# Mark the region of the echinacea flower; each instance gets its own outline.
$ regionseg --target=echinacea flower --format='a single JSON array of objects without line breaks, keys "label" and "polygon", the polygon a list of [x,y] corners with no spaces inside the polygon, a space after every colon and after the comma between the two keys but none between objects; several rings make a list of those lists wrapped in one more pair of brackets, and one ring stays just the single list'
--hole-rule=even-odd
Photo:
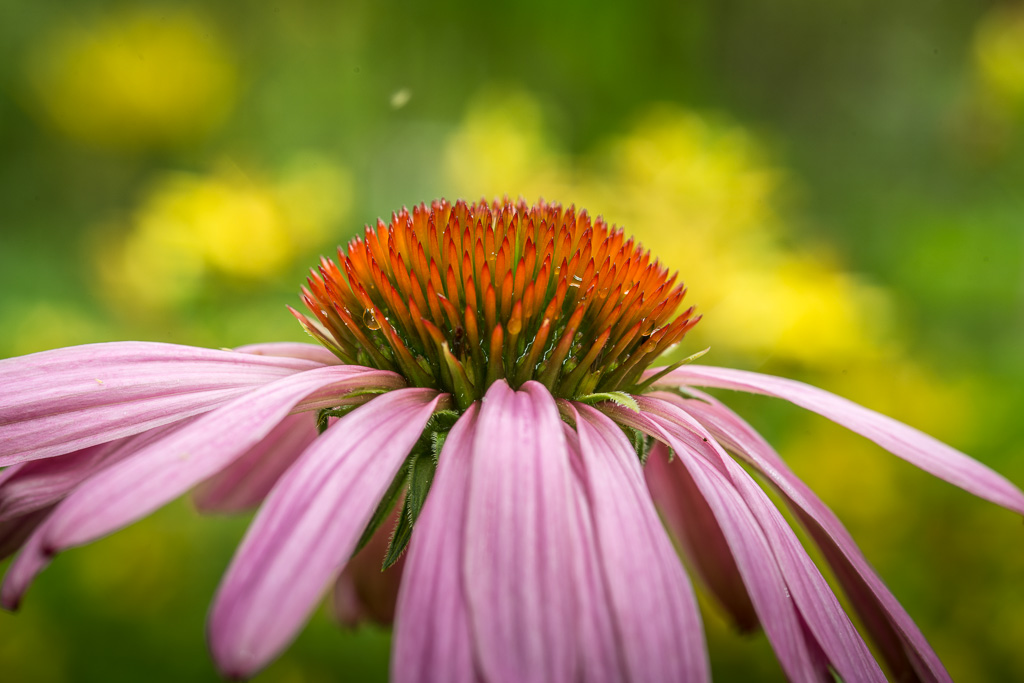
[{"label": "echinacea flower", "polygon": [[[229,351],[132,342],[58,349],[0,362],[0,550],[18,551],[0,591],[4,607],[15,608],[35,575],[61,550],[89,542],[131,523],[193,488],[201,510],[259,509],[215,596],[208,623],[210,649],[224,676],[248,678],[287,647],[333,584],[335,609],[343,622],[395,619],[391,677],[398,681],[698,681],[710,678],[701,622],[692,587],[669,536],[675,537],[696,574],[742,629],[762,628],[792,680],[885,680],[864,636],[870,637],[890,674],[898,680],[948,681],[946,671],[918,628],[869,565],[841,523],[750,426],[698,386],[731,389],[780,397],[846,426],[917,466],[987,500],[1024,515],[1024,494],[1002,477],[963,454],[903,424],[803,383],[747,372],[682,362],[649,368],[698,321],[692,308],[676,314],[686,289],[659,262],[602,220],[553,204],[436,202],[379,222],[312,273],[302,297],[313,316],[295,315],[320,345],[262,344]],[[813,539],[864,626],[859,632],[778,508],[749,470],[771,485]]]}]

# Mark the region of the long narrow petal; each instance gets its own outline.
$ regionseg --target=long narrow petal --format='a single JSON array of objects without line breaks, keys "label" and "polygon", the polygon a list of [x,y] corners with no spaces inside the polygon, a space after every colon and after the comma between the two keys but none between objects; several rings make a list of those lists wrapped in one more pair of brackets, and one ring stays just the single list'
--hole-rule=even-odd
[{"label": "long narrow petal", "polygon": [[58,458],[16,464],[0,471],[0,522],[4,522],[37,509],[50,506],[61,499],[93,471],[97,462],[102,462],[105,454],[115,448],[120,441],[93,446]]},{"label": "long narrow petal", "polygon": [[255,390],[138,451],[134,455],[103,470],[82,484],[61,503],[44,525],[37,530],[40,542],[30,546],[44,552],[45,558],[29,558],[30,545],[15,560],[0,593],[3,604],[16,604],[29,585],[20,579],[31,578],[35,574],[15,569],[20,563],[41,569],[53,554],[68,547],[89,542],[139,519],[184,493],[193,486],[219,471],[262,439],[305,396],[324,387],[334,387],[340,395],[362,386],[401,386],[402,379],[392,373],[348,366],[322,367],[290,376]]},{"label": "long narrow petal", "polygon": [[638,457],[622,431],[609,418],[590,406],[575,405],[577,429],[601,561],[612,603],[630,679],[658,681],[708,681],[709,675],[702,625],[690,583],[657,515],[645,484]]},{"label": "long narrow petal", "polygon": [[741,632],[752,632],[759,626],[757,615],[724,535],[711,509],[684,469],[670,465],[666,446],[660,441],[653,446],[643,470],[651,495],[662,515],[666,525],[682,546],[683,551],[709,591],[715,596]]},{"label": "long narrow petal", "polygon": [[478,420],[478,406],[473,403],[454,426],[446,440],[440,455],[436,475],[411,539],[403,580],[399,589],[391,662],[392,680],[399,683],[443,681],[453,683],[472,683],[477,680],[473,659],[473,647],[462,570],[462,565],[467,541],[465,533],[469,484]]},{"label": "long narrow petal", "polygon": [[268,434],[245,453],[224,469],[199,485],[193,494],[193,502],[201,512],[235,513],[255,508],[261,503],[277,481],[317,436],[316,417],[311,411],[287,416]]},{"label": "long narrow petal", "polygon": [[[577,525],[577,560],[578,564],[577,587],[579,613],[577,621],[578,680],[594,683],[614,683],[628,679],[620,646],[620,639],[599,551],[592,515],[592,504],[586,489],[586,474],[580,449],[579,435],[567,424],[562,423],[573,470],[574,517]],[[628,581],[635,581],[635,577],[629,577]]]},{"label": "long narrow petal", "polygon": [[351,554],[372,513],[443,396],[431,389],[401,389],[382,395],[333,424],[300,458],[276,485],[257,514],[222,581],[210,613],[208,634],[211,649],[221,672],[230,677],[249,677],[273,658],[294,638]]},{"label": "long narrow petal", "polygon": [[694,365],[688,365],[673,371],[657,382],[659,386],[682,385],[715,387],[768,395],[783,399],[821,415],[873,441],[885,449],[922,469],[979,497],[1024,515],[1024,493],[1002,476],[961,452],[909,426],[818,388],[793,380],[733,369]]},{"label": "long narrow petal", "polygon": [[950,677],[931,647],[911,618],[877,575],[838,518],[789,468],[783,460],[761,436],[741,418],[715,399],[705,396],[700,400],[675,399],[666,395],[664,400],[675,400],[706,427],[722,445],[748,462],[772,482],[804,524],[832,567],[837,577],[886,660],[896,680],[950,681]]},{"label": "long narrow petal", "polygon": [[641,397],[637,400],[641,408],[696,451],[702,453],[711,461],[717,460],[764,531],[795,602],[809,629],[840,676],[847,681],[884,681],[885,677],[830,588],[788,524],[765,493],[743,468],[725,453],[704,426],[676,405],[656,398]]},{"label": "long narrow petal", "polygon": [[726,539],[766,634],[787,676],[794,681],[818,681],[819,671],[811,657],[796,608],[779,565],[760,525],[727,475],[682,439],[678,431],[657,417],[614,406],[606,408],[620,424],[628,425],[660,439],[676,451],[677,456],[670,465],[686,472],[711,508]]},{"label": "long narrow petal", "polygon": [[143,342],[121,342],[70,347],[0,361],[0,385],[5,389],[0,396],[0,466],[67,453],[141,432],[210,410],[261,385],[295,373],[323,367],[323,363],[311,360]]},{"label": "long narrow petal", "polygon": [[42,508],[49,508],[59,502],[84,481],[103,468],[122,460],[173,431],[189,424],[189,419],[180,422],[107,443],[94,446],[58,457],[25,462],[10,467],[0,472],[0,523]]},{"label": "long narrow petal", "polygon": [[571,503],[570,464],[557,406],[545,386],[528,381],[518,393],[502,381],[492,384],[483,400],[474,446],[467,519],[464,576],[477,654],[484,678],[495,683],[506,681],[572,681],[576,657],[573,633],[575,616],[573,554],[575,545]]}]

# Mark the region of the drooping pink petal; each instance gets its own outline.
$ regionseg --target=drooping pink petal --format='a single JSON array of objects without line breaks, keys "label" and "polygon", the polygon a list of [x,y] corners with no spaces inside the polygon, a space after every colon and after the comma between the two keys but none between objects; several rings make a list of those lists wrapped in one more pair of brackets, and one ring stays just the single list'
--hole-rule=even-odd
[{"label": "drooping pink petal", "polygon": [[669,465],[685,471],[693,480],[693,484],[709,504],[727,541],[763,628],[787,676],[794,681],[816,681],[819,672],[812,659],[799,620],[799,616],[778,563],[760,525],[727,475],[706,457],[691,448],[672,427],[659,418],[612,405],[604,408],[618,422],[640,430],[662,441],[675,450],[677,456]]},{"label": "drooping pink petal", "polygon": [[313,344],[294,342],[272,342],[247,345],[235,348],[234,351],[256,355],[287,357],[307,360],[326,365],[337,365],[342,364],[341,360],[327,349],[317,344]]},{"label": "drooping pink petal", "polygon": [[[141,449],[126,459],[104,469],[83,483],[61,502],[50,518],[36,532],[41,542],[27,546],[12,565],[2,589],[3,604],[17,603],[29,584],[19,580],[33,577],[33,573],[15,569],[23,565],[41,569],[55,552],[91,541],[147,515],[222,469],[257,443],[286,416],[303,397],[329,386],[341,395],[355,388],[370,386],[394,387],[403,385],[401,378],[393,373],[349,366],[321,366],[315,369],[285,377],[259,388],[199,418],[191,424]],[[26,557],[32,547],[47,555],[43,559]]]},{"label": "drooping pink petal", "polygon": [[637,399],[641,409],[694,451],[703,455],[711,462],[718,462],[763,530],[797,607],[831,664],[845,681],[885,681],[885,677],[830,588],[786,521],[765,493],[743,468],[725,453],[703,425],[673,403],[645,396]]},{"label": "drooping pink petal", "polygon": [[397,683],[429,683],[436,681],[455,683],[474,683],[477,679],[473,659],[473,646],[463,580],[462,565],[467,543],[473,543],[465,534],[468,494],[478,420],[478,405],[473,404],[451,429],[440,454],[435,477],[411,539],[402,582],[399,589],[391,659],[391,678]]},{"label": "drooping pink petal", "polygon": [[1002,476],[961,452],[909,426],[830,393],[798,381],[734,369],[695,365],[688,365],[673,371],[657,382],[659,386],[687,385],[725,388],[777,397],[819,414],[873,441],[885,449],[922,469],[979,497],[1024,515],[1024,493]]},{"label": "drooping pink petal", "polygon": [[199,485],[193,494],[193,501],[201,512],[235,513],[258,507],[276,482],[317,436],[316,417],[314,412],[305,412],[286,417],[260,441],[224,469]]},{"label": "drooping pink petal", "polygon": [[401,513],[401,506],[397,504],[392,514],[381,525],[362,549],[349,560],[335,582],[332,592],[331,612],[340,625],[353,628],[366,621],[387,626],[393,624],[399,587],[404,571],[407,554],[403,554],[393,565],[382,571],[382,564],[388,548],[391,536]]},{"label": "drooping pink petal", "polygon": [[804,524],[832,567],[837,577],[886,660],[896,680],[949,681],[949,676],[939,659],[914,622],[876,574],[838,518],[790,469],[770,445],[740,417],[712,397],[702,396],[702,400],[687,400],[660,394],[665,400],[677,402],[706,427],[723,446],[748,462],[772,482]]},{"label": "drooping pink petal", "polygon": [[805,642],[807,643],[812,662],[818,673],[819,680],[825,683],[834,683],[837,678],[828,657],[822,648],[816,635],[808,624],[803,615],[798,613],[800,617],[800,623]]},{"label": "drooping pink petal", "polygon": [[577,602],[579,609],[577,625],[578,680],[594,683],[612,683],[628,680],[619,644],[620,639],[612,610],[612,605],[601,564],[591,511],[592,505],[585,487],[586,474],[580,451],[579,435],[567,424],[562,423],[573,471],[574,516],[577,526],[577,593],[580,597]]},{"label": "drooping pink petal", "polygon": [[546,387],[534,381],[525,383],[520,391],[514,391],[502,380],[491,385],[483,401],[474,444],[467,519],[464,576],[477,657],[484,678],[489,681],[572,681],[576,658],[573,633],[576,610],[573,561],[574,538],[569,459],[557,407]]},{"label": "drooping pink petal", "polygon": [[67,453],[151,429],[210,410],[264,384],[298,372],[323,367],[323,363],[309,360],[143,342],[126,342],[87,345],[54,350],[0,361],[0,386],[5,387],[0,397],[0,466]]},{"label": "drooping pink petal", "polygon": [[131,455],[147,445],[190,423],[193,418],[111,442],[94,446],[58,457],[25,462],[10,467],[0,472],[0,523],[38,509],[52,507],[88,478],[100,470]]},{"label": "drooping pink petal", "polygon": [[0,522],[4,522],[37,509],[51,506],[86,477],[78,473],[83,470],[91,472],[93,463],[101,461],[104,454],[112,449],[112,444],[100,444],[66,455],[59,459],[49,459],[16,464],[0,471]]},{"label": "drooping pink petal", "polygon": [[220,670],[229,677],[248,677],[265,665],[293,639],[350,556],[373,511],[444,395],[429,389],[400,389],[380,396],[336,422],[298,460],[272,490],[258,512],[221,583],[210,614],[208,634],[211,649]]},{"label": "drooping pink petal", "polygon": [[649,490],[668,527],[682,547],[684,552],[710,592],[716,597],[741,632],[751,632],[759,626],[757,616],[726,540],[708,504],[683,468],[669,466],[667,447],[660,440],[652,447],[644,471]]},{"label": "drooping pink petal", "polygon": [[638,457],[623,433],[612,420],[590,406],[577,404],[575,408],[577,429],[600,558],[626,663],[629,679],[659,681],[699,681],[710,679],[702,625],[690,583],[657,515],[645,484]]}]

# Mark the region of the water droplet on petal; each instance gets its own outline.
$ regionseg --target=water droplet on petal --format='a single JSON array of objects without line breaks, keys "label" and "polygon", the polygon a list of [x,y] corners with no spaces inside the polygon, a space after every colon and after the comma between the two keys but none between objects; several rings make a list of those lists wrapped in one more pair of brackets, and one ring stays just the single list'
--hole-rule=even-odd
[{"label": "water droplet on petal", "polygon": [[372,308],[369,308],[364,311],[363,318],[363,322],[369,330],[378,330],[382,328],[376,318]]}]

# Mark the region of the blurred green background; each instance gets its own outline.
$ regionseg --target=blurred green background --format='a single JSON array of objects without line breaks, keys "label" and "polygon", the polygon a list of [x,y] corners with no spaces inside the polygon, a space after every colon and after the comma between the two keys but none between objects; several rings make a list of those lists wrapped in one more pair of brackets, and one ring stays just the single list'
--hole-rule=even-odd
[{"label": "blurred green background", "polygon": [[[582,206],[627,228],[682,274],[705,317],[680,352],[712,346],[707,361],[803,378],[923,428],[1024,484],[1024,4],[980,2],[714,2],[621,4],[522,2],[510,8],[457,0],[427,6],[408,2],[154,3],[2,1],[0,17],[0,358],[89,341],[144,339],[217,347],[304,337],[287,311],[309,266],[380,215],[435,197],[539,196]],[[841,516],[958,680],[1024,680],[1024,540],[1020,520],[911,468],[830,424],[767,400],[728,396]],[[247,521],[240,518],[201,519],[183,500],[121,533],[60,557],[31,590],[19,615],[0,614],[0,669],[9,681],[217,680],[202,638],[206,607]],[[340,631],[324,612],[258,681],[360,681],[386,678],[389,637],[380,630]],[[735,636],[712,604],[702,601],[717,680],[778,680],[782,675],[763,637]]]}]

